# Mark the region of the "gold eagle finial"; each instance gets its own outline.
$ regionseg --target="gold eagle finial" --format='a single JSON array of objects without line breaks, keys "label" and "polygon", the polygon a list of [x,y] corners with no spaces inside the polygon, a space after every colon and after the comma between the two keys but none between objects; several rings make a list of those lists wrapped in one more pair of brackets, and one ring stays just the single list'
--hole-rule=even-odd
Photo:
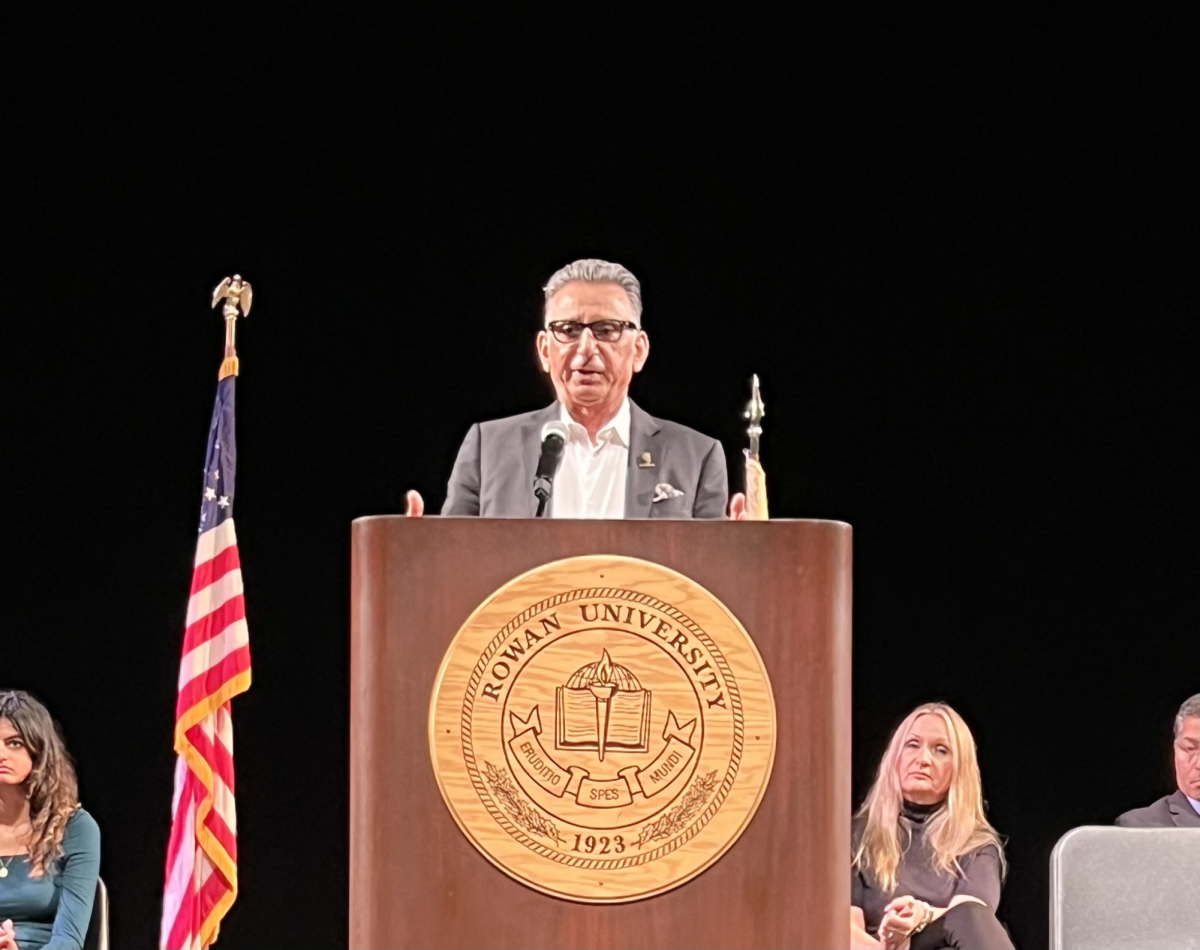
[{"label": "gold eagle finial", "polygon": [[238,374],[239,364],[235,347],[236,321],[239,316],[248,317],[252,303],[252,288],[250,283],[242,279],[239,274],[234,274],[232,278],[227,277],[214,289],[211,307],[215,308],[219,301],[224,300],[222,312],[226,327],[226,335],[224,359],[219,370],[219,379]]}]

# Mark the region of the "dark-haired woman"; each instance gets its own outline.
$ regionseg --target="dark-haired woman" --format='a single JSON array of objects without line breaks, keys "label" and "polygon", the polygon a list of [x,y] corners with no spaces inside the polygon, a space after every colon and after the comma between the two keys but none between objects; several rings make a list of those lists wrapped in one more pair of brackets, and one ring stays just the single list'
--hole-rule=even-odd
[{"label": "dark-haired woman", "polygon": [[941,702],[917,707],[896,730],[880,764],[876,780],[854,821],[852,835],[851,947],[886,948],[890,950],[936,950],[946,947],[976,950],[1012,950],[1013,944],[994,914],[1001,894],[1004,860],[1000,837],[985,818],[975,743],[966,724],[955,710]]},{"label": "dark-haired woman", "polygon": [[0,950],[35,950],[39,948],[81,948],[90,919],[99,872],[100,836],[95,820],[79,806],[75,771],[47,709],[23,691],[0,692]]}]

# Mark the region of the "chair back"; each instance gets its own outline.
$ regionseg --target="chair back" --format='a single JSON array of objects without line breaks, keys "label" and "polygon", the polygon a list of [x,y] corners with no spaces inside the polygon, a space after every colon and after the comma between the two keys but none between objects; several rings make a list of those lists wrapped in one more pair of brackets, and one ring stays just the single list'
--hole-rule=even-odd
[{"label": "chair back", "polygon": [[1200,950],[1200,828],[1151,828],[1079,827],[1062,836],[1051,855],[1050,949],[1060,950]]},{"label": "chair back", "polygon": [[91,916],[83,944],[83,950],[109,950],[109,906],[107,889],[102,879],[98,878],[95,897]]}]

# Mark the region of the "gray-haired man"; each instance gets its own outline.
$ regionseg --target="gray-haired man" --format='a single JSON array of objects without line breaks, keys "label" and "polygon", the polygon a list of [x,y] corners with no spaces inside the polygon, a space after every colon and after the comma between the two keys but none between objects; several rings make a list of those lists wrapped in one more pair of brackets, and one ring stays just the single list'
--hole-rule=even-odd
[{"label": "gray-haired man", "polygon": [[1177,788],[1174,793],[1158,800],[1149,806],[1124,813],[1117,820],[1117,825],[1128,827],[1200,827],[1200,693],[1186,700],[1177,713],[1174,724],[1174,762]]},{"label": "gray-haired man", "polygon": [[[627,398],[632,376],[643,369],[650,352],[649,338],[642,326],[641,286],[635,276],[619,264],[585,258],[556,271],[545,287],[544,327],[536,336],[536,349],[542,369],[549,375],[558,399],[540,410],[471,426],[452,470],[442,514],[494,517],[533,517],[537,509],[534,484],[545,424],[561,422],[568,431],[547,514],[555,518],[723,518],[726,510],[728,483],[724,454],[719,442],[684,426],[652,417]],[[730,516],[744,518],[745,497],[737,494],[731,502]],[[424,507],[416,492],[408,493],[408,514],[419,515]]]}]

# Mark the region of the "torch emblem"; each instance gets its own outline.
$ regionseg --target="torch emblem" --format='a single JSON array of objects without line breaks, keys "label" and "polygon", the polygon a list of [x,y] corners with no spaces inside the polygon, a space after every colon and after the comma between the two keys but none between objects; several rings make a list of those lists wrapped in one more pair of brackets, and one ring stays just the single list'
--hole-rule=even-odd
[{"label": "torch emblem", "polygon": [[628,669],[613,663],[606,648],[600,660],[577,669],[563,686],[556,689],[556,748],[565,751],[596,751],[600,761],[604,761],[606,749],[625,752],[646,752],[649,748],[651,704],[651,691],[643,689],[636,676]]}]

